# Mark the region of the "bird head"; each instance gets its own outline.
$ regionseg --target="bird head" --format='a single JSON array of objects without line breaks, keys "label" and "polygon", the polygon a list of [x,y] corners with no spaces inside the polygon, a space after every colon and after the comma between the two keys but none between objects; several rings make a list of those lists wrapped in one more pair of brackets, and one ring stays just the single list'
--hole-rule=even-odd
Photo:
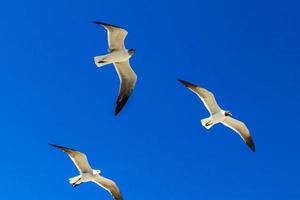
[{"label": "bird head", "polygon": [[132,48],[128,50],[129,55],[133,56],[131,55],[135,54],[135,50],[136,49]]},{"label": "bird head", "polygon": [[224,115],[227,116],[232,116],[232,113],[229,111],[225,111]]},{"label": "bird head", "polygon": [[93,170],[93,173],[96,174],[101,174],[101,171],[99,170]]}]

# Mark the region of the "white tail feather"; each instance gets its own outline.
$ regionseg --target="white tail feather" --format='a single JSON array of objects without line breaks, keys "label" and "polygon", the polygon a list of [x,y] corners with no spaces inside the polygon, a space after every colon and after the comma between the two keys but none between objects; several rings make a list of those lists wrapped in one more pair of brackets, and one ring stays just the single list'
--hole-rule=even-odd
[{"label": "white tail feather", "polygon": [[212,124],[207,126],[205,125],[211,121],[211,119],[209,116],[208,118],[202,119],[201,121],[202,127],[203,125],[206,129],[210,129],[214,124]]},{"label": "white tail feather", "polygon": [[104,62],[104,58],[107,56],[96,56],[95,58],[94,56],[94,61],[97,66],[97,67],[101,67],[105,65],[110,64],[109,62]]},{"label": "white tail feather", "polygon": [[78,182],[78,181],[81,177],[81,175],[71,178],[69,178],[69,182],[70,184],[74,184],[74,183]]}]

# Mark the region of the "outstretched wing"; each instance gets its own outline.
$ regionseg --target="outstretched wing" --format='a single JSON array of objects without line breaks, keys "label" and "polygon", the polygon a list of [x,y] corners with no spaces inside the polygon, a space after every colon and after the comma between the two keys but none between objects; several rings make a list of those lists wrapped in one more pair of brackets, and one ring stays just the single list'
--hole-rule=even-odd
[{"label": "outstretched wing", "polygon": [[68,154],[71,159],[76,166],[79,172],[83,173],[88,172],[92,172],[92,169],[88,161],[87,156],[83,153],[69,148],[53,144],[49,144],[52,146],[59,149],[64,152]]},{"label": "outstretched wing", "polygon": [[214,97],[213,93],[205,89],[193,84],[183,80],[178,79],[178,81],[179,81],[183,84],[189,89],[196,94],[197,94],[204,104],[206,108],[209,112],[212,115],[219,112],[221,110],[219,106],[216,101],[215,97]]},{"label": "outstretched wing", "polygon": [[227,118],[226,116],[222,122],[222,124],[230,128],[240,135],[241,137],[253,152],[255,152],[255,145],[253,140],[248,129],[244,123],[240,121],[228,116]]},{"label": "outstretched wing", "polygon": [[118,74],[120,81],[120,86],[119,93],[116,104],[117,104],[115,110],[115,115],[117,115],[119,113],[126,103],[132,92],[135,86],[137,79],[137,77],[135,73],[132,69],[130,65],[129,60],[126,60],[128,61],[114,63],[114,65]]},{"label": "outstretched wing", "polygon": [[101,22],[95,21],[94,23],[101,25],[107,30],[108,38],[109,49],[110,51],[124,49],[124,41],[128,33],[126,30],[120,27],[116,26]]},{"label": "outstretched wing", "polygon": [[102,176],[98,174],[97,174],[94,179],[93,182],[97,184],[109,192],[113,196],[115,200],[123,200],[122,194],[121,193],[118,187],[115,182]]}]

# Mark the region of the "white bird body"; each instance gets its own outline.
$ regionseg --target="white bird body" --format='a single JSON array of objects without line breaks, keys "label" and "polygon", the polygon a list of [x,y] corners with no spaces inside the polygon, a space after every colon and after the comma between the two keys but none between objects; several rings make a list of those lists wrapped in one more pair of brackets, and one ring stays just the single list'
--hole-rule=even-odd
[{"label": "white bird body", "polygon": [[92,172],[88,172],[80,173],[80,175],[69,179],[70,184],[72,184],[76,183],[78,185],[82,183],[84,183],[92,181],[95,179],[97,174],[99,174],[96,172],[98,171],[93,169]]},{"label": "white bird body", "polygon": [[94,61],[97,66],[97,67],[101,67],[105,65],[114,63],[126,61],[130,59],[132,55],[130,55],[127,49],[122,49],[120,50],[115,50],[108,54],[94,57]]},{"label": "white bird body", "polygon": [[219,112],[213,114],[209,117],[201,120],[201,124],[207,129],[209,129],[214,125],[219,123],[223,121],[226,116],[225,117],[225,112],[224,110],[220,110]]},{"label": "white bird body", "polygon": [[228,111],[225,111],[220,108],[215,98],[213,93],[209,91],[204,88],[198,86],[183,80],[178,80],[193,92],[198,95],[198,96],[204,104],[210,114],[210,117],[201,120],[201,124],[207,129],[209,129],[214,125],[220,123],[230,128],[240,135],[241,139],[242,138],[252,151],[255,151],[255,146],[254,142],[246,125],[242,122],[231,117],[229,117],[233,115]]}]

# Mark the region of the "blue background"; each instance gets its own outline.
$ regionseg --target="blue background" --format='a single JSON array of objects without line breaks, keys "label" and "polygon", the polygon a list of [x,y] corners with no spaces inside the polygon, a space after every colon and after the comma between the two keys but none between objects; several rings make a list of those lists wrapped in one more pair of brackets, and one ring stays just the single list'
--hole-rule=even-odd
[{"label": "blue background", "polygon": [[[73,189],[67,179],[78,174],[72,163],[64,153],[50,147],[49,142],[77,149],[87,153],[93,167],[102,170],[103,175],[116,181],[126,200],[188,199],[227,200],[280,199],[300,199],[299,180],[299,157],[300,45],[299,3],[295,1],[260,1],[256,0],[238,1],[213,0],[209,1],[186,0],[182,1],[162,0],[68,1],[53,0],[37,1],[10,0],[1,2],[0,11],[0,87],[1,97],[0,101],[1,165],[0,199],[28,199],[32,200],[63,199],[111,199],[109,194],[94,184],[85,184]],[[97,69],[92,57],[107,53],[106,30],[91,23],[95,19],[124,27],[129,31],[125,46],[138,50],[130,62],[139,78],[132,96],[118,117],[113,115],[119,84],[119,79],[112,65]],[[221,107],[230,110],[234,116],[247,124],[256,143],[257,153],[252,153],[238,136],[222,125],[217,125],[208,131],[199,124],[200,119],[208,117],[208,113],[199,99],[175,79],[181,78],[213,91]]]}]

